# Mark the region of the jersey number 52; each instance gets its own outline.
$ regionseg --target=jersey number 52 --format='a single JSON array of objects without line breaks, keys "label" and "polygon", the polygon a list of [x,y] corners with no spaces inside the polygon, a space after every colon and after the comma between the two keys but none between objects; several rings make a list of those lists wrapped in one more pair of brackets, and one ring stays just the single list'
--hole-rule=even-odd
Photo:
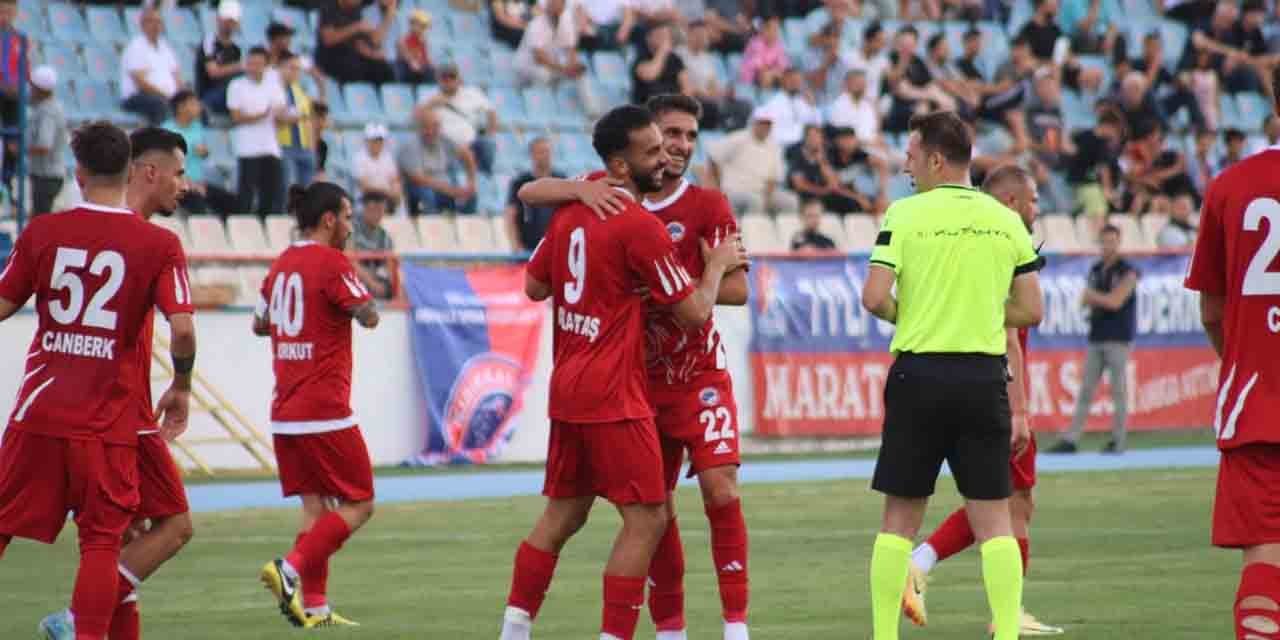
[{"label": "jersey number 52", "polygon": [[1268,272],[1268,267],[1280,253],[1280,202],[1270,198],[1260,198],[1252,201],[1245,210],[1243,218],[1243,228],[1248,231],[1261,231],[1261,222],[1265,219],[1268,224],[1267,235],[1249,264],[1245,274],[1242,286],[1242,295],[1280,295],[1280,272]]},{"label": "jersey number 52", "polygon": [[[125,278],[125,262],[121,253],[109,250],[98,253],[90,264],[88,251],[81,249],[58,247],[49,285],[54,292],[68,292],[67,300],[55,299],[49,302],[49,314],[58,324],[69,325],[75,323],[84,311],[82,322],[84,326],[112,330],[117,327],[117,313],[106,309],[107,305],[119,291]],[[89,273],[95,276],[107,275],[107,280],[89,300],[87,310],[85,306],[85,286],[82,277],[71,270],[83,269],[87,263]]]}]

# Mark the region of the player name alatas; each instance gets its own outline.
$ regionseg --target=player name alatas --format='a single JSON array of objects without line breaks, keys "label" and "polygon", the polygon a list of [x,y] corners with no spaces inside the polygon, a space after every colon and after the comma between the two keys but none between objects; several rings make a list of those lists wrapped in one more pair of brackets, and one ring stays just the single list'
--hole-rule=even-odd
[{"label": "player name alatas", "polygon": [[556,310],[558,327],[563,331],[579,335],[587,338],[589,342],[594,343],[599,336],[601,322],[599,318],[569,311],[559,306]]},{"label": "player name alatas", "polygon": [[115,339],[68,332],[46,331],[41,338],[41,346],[44,352],[110,360],[115,360]]}]

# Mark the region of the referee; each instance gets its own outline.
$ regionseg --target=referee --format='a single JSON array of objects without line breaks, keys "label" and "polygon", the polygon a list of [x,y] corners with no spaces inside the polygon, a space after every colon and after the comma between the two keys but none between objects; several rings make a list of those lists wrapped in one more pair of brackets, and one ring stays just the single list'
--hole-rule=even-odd
[{"label": "referee", "polygon": [[919,193],[892,204],[877,238],[862,295],[862,305],[877,317],[897,325],[890,349],[896,356],[885,386],[886,419],[872,487],[886,496],[881,532],[875,540],[870,568],[875,640],[897,640],[902,601],[913,544],[944,459],[953,473],[981,551],[984,581],[998,640],[1018,638],[1022,580],[1020,550],[1012,532],[1007,502],[1012,490],[1008,464],[1013,449],[1024,447],[1030,438],[1023,421],[1013,430],[1006,384],[1006,327],[1032,326],[1041,321],[1042,303],[1037,271],[1041,265],[1027,230],[1015,212],[969,185],[972,134],[955,112],[937,112],[911,118],[906,167]]}]

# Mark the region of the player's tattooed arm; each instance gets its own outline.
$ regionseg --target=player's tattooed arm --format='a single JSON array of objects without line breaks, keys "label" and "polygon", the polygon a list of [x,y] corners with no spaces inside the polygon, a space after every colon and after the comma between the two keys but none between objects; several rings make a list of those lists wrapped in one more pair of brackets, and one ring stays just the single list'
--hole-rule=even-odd
[{"label": "player's tattooed arm", "polygon": [[517,196],[525,205],[539,207],[556,207],[575,202],[581,202],[593,210],[602,220],[611,215],[620,214],[625,208],[625,195],[613,187],[622,184],[608,177],[601,180],[584,180],[553,178],[541,178],[525,184],[517,191]]},{"label": "player's tattooed arm", "polygon": [[381,320],[375,302],[371,300],[363,304],[350,310],[351,315],[362,327],[370,329],[376,328]]},{"label": "player's tattooed arm", "polygon": [[1219,357],[1222,355],[1224,342],[1223,323],[1225,315],[1225,296],[1200,293],[1200,300],[1201,320],[1207,336]]}]

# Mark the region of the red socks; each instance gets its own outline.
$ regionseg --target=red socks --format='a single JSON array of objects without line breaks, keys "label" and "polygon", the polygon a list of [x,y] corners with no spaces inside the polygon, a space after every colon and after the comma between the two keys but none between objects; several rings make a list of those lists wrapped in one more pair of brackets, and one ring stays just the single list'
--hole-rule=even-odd
[{"label": "red socks", "polygon": [[965,510],[960,508],[947,517],[926,542],[935,550],[939,562],[962,551],[975,543],[975,538]]},{"label": "red socks", "polygon": [[309,531],[298,540],[295,547],[285,558],[288,563],[296,569],[303,580],[303,587],[305,593],[307,575],[311,572],[317,572],[320,565],[327,565],[328,558],[338,551],[351,534],[351,529],[337,512],[330,511],[318,518]]},{"label": "red socks", "polygon": [[1280,634],[1270,631],[1280,624],[1280,611],[1262,608],[1242,609],[1241,604],[1249,597],[1266,598],[1280,606],[1280,566],[1261,563],[1250,563],[1243,568],[1234,608],[1235,635],[1238,640],[1258,638],[1269,640],[1280,638]]},{"label": "red socks", "polygon": [[736,500],[718,507],[707,507],[706,514],[710,524],[712,552],[721,594],[723,619],[727,622],[746,622],[749,599],[748,561],[748,537],[740,500]]},{"label": "red socks", "polygon": [[1029,567],[1029,561],[1030,557],[1029,552],[1029,538],[1017,538],[1021,554],[1023,575],[1025,578]]},{"label": "red socks", "polygon": [[602,619],[601,634],[609,634],[623,640],[631,640],[635,633],[640,611],[644,604],[645,578],[605,575],[603,580],[604,588],[604,605]]},{"label": "red socks", "polygon": [[[329,570],[329,557],[325,557],[322,561],[313,562],[305,569],[297,567],[303,584],[303,607],[309,609],[324,607],[327,603],[327,582]],[[298,533],[295,542],[295,548],[302,543],[306,533]]]},{"label": "red socks", "polygon": [[531,619],[536,618],[550,585],[559,556],[538,549],[523,541],[516,552],[511,588],[507,602],[508,606],[527,611]]},{"label": "red socks", "polygon": [[109,640],[139,640],[141,636],[140,629],[140,620],[133,576],[126,575],[124,567],[120,567],[116,593],[116,607],[112,616],[108,636]]},{"label": "red socks", "polygon": [[677,631],[685,629],[685,622],[683,580],[685,572],[685,560],[682,541],[680,537],[677,519],[671,518],[654,554],[649,570],[649,578],[651,582],[648,599],[649,609],[657,631]]},{"label": "red socks", "polygon": [[119,575],[117,569],[120,542],[119,537],[102,543],[81,541],[81,557],[72,598],[71,609],[75,620],[76,640],[100,640],[108,634],[113,611],[119,602],[117,595]]}]

